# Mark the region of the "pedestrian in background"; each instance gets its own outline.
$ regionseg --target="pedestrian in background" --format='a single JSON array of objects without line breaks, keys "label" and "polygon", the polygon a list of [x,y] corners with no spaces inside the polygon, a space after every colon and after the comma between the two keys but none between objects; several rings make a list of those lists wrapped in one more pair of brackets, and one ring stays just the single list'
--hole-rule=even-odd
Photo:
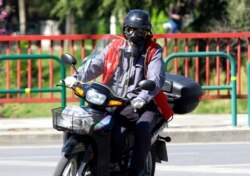
[{"label": "pedestrian in background", "polygon": [[182,26],[182,6],[178,4],[177,4],[173,6],[170,10],[168,14],[169,14],[169,21],[163,24],[163,28],[167,31],[169,32],[167,33],[174,33],[181,32]]}]

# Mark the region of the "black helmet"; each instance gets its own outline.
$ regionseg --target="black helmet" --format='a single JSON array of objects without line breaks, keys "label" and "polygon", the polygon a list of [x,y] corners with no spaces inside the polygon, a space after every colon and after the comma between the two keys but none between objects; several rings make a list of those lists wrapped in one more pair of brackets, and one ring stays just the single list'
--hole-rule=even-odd
[{"label": "black helmet", "polygon": [[123,26],[123,33],[126,39],[137,45],[141,43],[144,39],[145,40],[149,32],[150,33],[151,33],[150,29],[151,29],[150,19],[148,13],[143,10],[137,9],[133,9],[135,10],[130,10],[126,16],[125,19]]},{"label": "black helmet", "polygon": [[138,28],[142,29],[149,30],[151,29],[150,18],[147,12],[143,10],[139,9],[133,9],[135,10],[130,10],[126,16],[125,19],[123,26],[123,28],[127,26],[134,27],[134,28]]}]

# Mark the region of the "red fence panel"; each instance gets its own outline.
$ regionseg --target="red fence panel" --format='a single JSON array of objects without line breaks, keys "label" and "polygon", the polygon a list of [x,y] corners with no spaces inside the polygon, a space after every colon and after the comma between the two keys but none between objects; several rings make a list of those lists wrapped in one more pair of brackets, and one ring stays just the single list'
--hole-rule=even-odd
[{"label": "red fence panel", "polygon": [[[247,98],[246,87],[242,86],[246,79],[246,71],[242,69],[242,65],[245,65],[250,58],[250,33],[180,33],[178,34],[155,34],[154,38],[158,43],[162,45],[164,58],[168,55],[174,52],[208,51],[223,51],[231,55],[235,58],[237,65],[237,98]],[[0,55],[21,54],[52,54],[58,56],[65,52],[75,55],[78,60],[82,59],[91,52],[96,43],[103,35],[70,35],[48,36],[42,36],[38,35],[32,36],[1,36],[0,41]],[[27,88],[36,87],[40,88],[45,86],[52,87],[59,81],[54,74],[57,70],[51,59],[48,64],[41,60],[36,63],[30,60],[26,63],[22,63],[20,60],[15,63],[8,61],[4,63],[0,61],[0,73],[3,78],[0,82],[2,89],[20,88],[23,86],[23,82],[27,82]],[[217,85],[230,84],[230,66],[229,62],[223,63],[224,60],[217,57],[215,63],[207,57],[203,59],[197,57],[194,62],[186,58],[182,64],[176,59],[173,64],[172,68],[174,73],[182,74],[191,77],[195,80],[203,85],[210,85],[212,81]],[[211,93],[207,91],[204,98],[230,98],[230,92],[222,92],[218,90],[216,93]],[[50,96],[50,101],[48,102],[58,101],[54,93],[50,93],[50,95],[43,95],[43,92],[33,98],[36,103],[38,98],[42,102],[44,96]],[[9,102],[13,102],[13,96],[8,94],[4,95],[0,95],[1,103]],[[79,101],[72,93],[68,97],[68,101]],[[26,102],[25,97],[19,94],[16,96],[20,101],[18,102]],[[13,77],[13,69],[15,69],[15,81],[11,80]],[[45,74],[49,74],[49,80],[44,80]],[[28,97],[31,103],[33,97],[29,93]],[[67,71],[67,75],[71,74],[73,71],[72,69]],[[35,63],[37,67],[33,67]]]},{"label": "red fence panel", "polygon": [[[164,48],[164,57],[171,53],[175,52],[202,51],[222,51],[227,53],[231,55],[235,58],[237,65],[237,98],[247,98],[247,93],[246,87],[241,85],[246,85],[246,72],[241,65],[245,65],[250,58],[250,48],[249,41],[250,35],[249,31],[244,33],[191,33],[169,34],[155,34],[154,37],[158,42],[168,44]],[[230,84],[230,64],[228,61],[225,63],[217,56],[215,63],[212,63],[212,60],[207,57],[204,59],[195,59],[194,64],[193,77],[197,82],[201,82],[203,79],[202,85],[210,85],[212,81],[217,85]],[[190,62],[186,60],[182,63],[178,63],[177,58],[173,66],[173,72],[176,73],[182,74],[186,76],[191,76],[190,73],[192,73]],[[230,98],[230,92],[225,93],[218,90],[217,92],[210,95],[210,92],[207,91],[204,98]],[[180,72],[180,69],[184,69],[184,71]]]}]

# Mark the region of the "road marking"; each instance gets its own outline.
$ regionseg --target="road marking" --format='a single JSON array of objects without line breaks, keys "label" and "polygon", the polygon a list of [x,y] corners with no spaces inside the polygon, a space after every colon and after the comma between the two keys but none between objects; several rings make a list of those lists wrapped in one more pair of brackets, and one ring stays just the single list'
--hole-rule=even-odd
[{"label": "road marking", "polygon": [[58,162],[43,161],[45,162],[33,161],[22,161],[24,160],[20,161],[22,160],[18,161],[2,160],[1,162],[0,160],[0,165],[3,166],[24,166],[31,167],[29,166],[33,167],[31,166],[36,167],[55,167],[57,163]]},{"label": "road marking", "polygon": [[250,143],[250,142],[246,141],[248,142],[203,142],[187,143],[189,142],[185,143],[167,143],[167,147],[168,145],[173,146],[191,146],[196,145],[194,146],[204,145],[208,146],[209,145],[242,145],[246,144],[249,145]]},{"label": "road marking", "polygon": [[54,148],[58,148],[60,150],[62,147],[62,145],[43,145],[45,146],[41,145],[25,145],[21,146],[0,146],[0,150],[11,149],[15,149],[13,150],[18,149],[37,149],[42,148],[40,149]]},{"label": "road marking", "polygon": [[18,159],[16,160],[21,159],[59,159],[60,157],[60,155],[51,155],[47,156],[10,156],[0,157],[0,161],[3,160],[14,160]]},{"label": "road marking", "polygon": [[177,156],[178,156],[181,155],[179,156],[184,155],[192,155],[192,156],[196,155],[200,155],[200,153],[198,152],[172,152],[167,154],[169,154],[169,156],[174,156],[172,157]]},{"label": "road marking", "polygon": [[[239,175],[248,174],[250,173],[250,171],[249,167],[247,169],[241,168],[232,168],[224,167],[227,165],[223,165],[223,167],[222,168],[220,164],[219,167],[215,165],[194,166],[187,166],[167,165],[161,165],[157,164],[156,167],[156,171],[163,171],[180,172],[184,172],[199,173],[203,173],[220,174],[235,174]],[[240,164],[236,165],[239,167],[242,166],[250,166],[250,164],[244,165],[246,164],[238,165]],[[231,164],[230,166],[232,166]]]}]

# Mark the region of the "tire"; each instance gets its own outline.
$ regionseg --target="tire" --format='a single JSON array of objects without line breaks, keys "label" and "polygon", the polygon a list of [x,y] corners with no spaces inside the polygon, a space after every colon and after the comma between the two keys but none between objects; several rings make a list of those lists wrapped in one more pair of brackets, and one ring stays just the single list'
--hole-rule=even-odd
[{"label": "tire", "polygon": [[154,176],[155,170],[155,162],[153,157],[150,151],[146,159],[145,167],[141,175],[142,176]]},{"label": "tire", "polygon": [[83,169],[83,173],[80,173],[84,176],[91,176],[90,169],[89,167],[88,169],[88,161],[84,161],[83,159],[84,153],[80,152],[82,153],[76,153],[67,157],[63,156],[59,161],[55,170],[54,175],[55,176],[76,176],[77,174],[78,169],[80,168],[80,163],[82,162],[84,166],[85,165]]},{"label": "tire", "polygon": [[[153,157],[150,151],[145,161],[145,166],[141,173],[140,172],[139,176],[154,176],[155,170],[155,162]],[[126,173],[128,172],[126,171],[125,171]]]}]

